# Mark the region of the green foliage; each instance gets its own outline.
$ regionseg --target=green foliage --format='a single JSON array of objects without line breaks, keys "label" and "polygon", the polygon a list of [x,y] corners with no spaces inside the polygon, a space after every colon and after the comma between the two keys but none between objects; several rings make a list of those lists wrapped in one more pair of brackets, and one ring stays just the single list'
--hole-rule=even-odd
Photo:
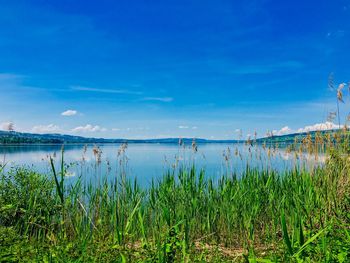
[{"label": "green foliage", "polygon": [[19,234],[25,234],[36,235],[42,232],[46,232],[47,225],[52,223],[52,216],[56,215],[57,209],[57,198],[53,190],[53,184],[50,179],[37,173],[24,168],[16,168],[5,174],[0,175],[0,222],[1,226],[10,227],[15,227],[20,230]]},{"label": "green foliage", "polygon": [[350,258],[350,186],[348,156],[338,149],[332,152],[325,166],[311,170],[295,169],[281,173],[270,170],[261,171],[248,168],[241,176],[224,176],[217,181],[207,178],[203,171],[196,171],[195,166],[183,167],[175,172],[169,172],[147,189],[141,189],[135,181],[128,180],[122,173],[112,181],[102,177],[97,186],[79,179],[74,185],[64,184],[64,164],[61,162],[61,171],[57,172],[53,164],[53,174],[52,178],[19,167],[1,175],[0,186],[0,261],[14,261],[87,262],[91,261],[106,262],[227,262],[233,261],[268,262],[348,262]]}]

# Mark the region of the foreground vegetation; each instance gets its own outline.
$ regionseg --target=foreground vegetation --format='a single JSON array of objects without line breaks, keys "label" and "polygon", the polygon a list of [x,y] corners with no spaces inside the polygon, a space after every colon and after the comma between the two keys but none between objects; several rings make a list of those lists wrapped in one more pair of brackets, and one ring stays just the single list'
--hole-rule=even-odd
[{"label": "foreground vegetation", "polygon": [[[94,184],[86,182],[82,176],[73,184],[65,182],[66,168],[62,158],[60,168],[55,167],[55,162],[51,159],[52,175],[42,175],[24,168],[15,168],[1,172],[0,187],[0,261],[15,262],[230,262],[350,262],[350,170],[348,142],[343,143],[341,148],[335,146],[336,139],[327,141],[328,158],[325,165],[306,169],[298,165],[293,169],[279,173],[272,169],[257,170],[248,166],[240,176],[229,172],[217,180],[209,179],[202,170],[197,171],[195,165],[181,165],[168,171],[160,180],[154,182],[147,188],[140,188],[137,182],[129,180],[127,176],[125,148],[123,144],[118,154],[119,169],[114,178],[102,177]],[[292,148],[315,153],[326,147],[316,140],[310,140]],[[94,151],[96,158],[96,168],[101,164],[101,154],[97,147]],[[192,145],[193,152],[197,152],[197,145]],[[269,153],[277,150],[268,147]]]}]

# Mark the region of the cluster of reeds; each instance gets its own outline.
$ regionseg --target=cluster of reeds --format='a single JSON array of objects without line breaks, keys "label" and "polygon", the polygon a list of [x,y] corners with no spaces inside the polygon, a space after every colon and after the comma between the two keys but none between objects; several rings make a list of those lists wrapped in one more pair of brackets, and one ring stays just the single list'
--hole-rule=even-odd
[{"label": "cluster of reeds", "polygon": [[[0,259],[4,261],[37,261],[66,262],[70,261],[85,262],[89,261],[112,262],[199,262],[247,261],[256,262],[308,261],[345,262],[350,259],[350,171],[347,132],[310,135],[281,150],[280,145],[265,143],[261,148],[249,143],[246,149],[249,154],[261,156],[265,150],[267,158],[282,151],[299,154],[306,152],[312,153],[327,152],[327,161],[324,165],[307,168],[296,165],[293,169],[278,172],[268,166],[257,170],[248,164],[241,174],[236,174],[230,167],[230,159],[243,157],[239,148],[225,150],[224,157],[228,170],[218,180],[207,177],[204,170],[197,170],[190,157],[187,166],[179,161],[175,169],[169,169],[161,179],[154,179],[149,187],[141,188],[136,180],[128,179],[126,144],[121,145],[117,153],[118,168],[113,181],[99,172],[98,167],[105,164],[102,160],[102,152],[98,147],[94,148],[97,182],[85,182],[83,175],[72,184],[65,181],[66,169],[62,154],[59,170],[51,158],[52,177],[43,176],[31,171],[21,168],[2,174],[0,181]],[[190,146],[193,155],[197,153],[198,148],[194,140]],[[186,146],[181,141],[179,153],[185,155]]]}]

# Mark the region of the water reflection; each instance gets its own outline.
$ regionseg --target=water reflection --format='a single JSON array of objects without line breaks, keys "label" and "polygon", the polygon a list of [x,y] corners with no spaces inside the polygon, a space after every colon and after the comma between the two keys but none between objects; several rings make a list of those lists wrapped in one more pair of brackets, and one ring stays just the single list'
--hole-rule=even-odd
[{"label": "water reflection", "polygon": [[[127,176],[130,178],[137,178],[141,185],[150,183],[153,178],[158,178],[163,175],[165,171],[175,169],[182,165],[188,166],[194,163],[198,169],[204,169],[207,177],[217,178],[224,174],[239,173],[243,171],[247,165],[260,169],[268,169],[283,170],[292,168],[296,165],[310,167],[321,164],[325,161],[325,156],[320,155],[316,156],[304,153],[298,156],[294,152],[289,152],[284,149],[265,149],[261,146],[248,147],[241,144],[204,144],[198,145],[198,151],[193,151],[193,146],[189,145],[183,146],[179,146],[175,144],[129,144],[125,153],[125,157],[127,161]],[[94,156],[94,151],[95,145],[75,145],[65,145],[64,159],[68,168],[67,179],[72,180],[80,176],[92,181],[98,176],[108,175],[113,177],[117,175],[119,171],[118,151],[122,145],[118,144],[104,144],[98,145],[98,149],[101,151],[100,164],[97,164],[96,153]],[[61,156],[61,145],[18,145],[14,146],[0,146],[0,157],[6,161],[8,170],[11,166],[22,165],[30,166],[43,173],[50,173],[49,156],[53,156],[57,165],[59,164]]]}]

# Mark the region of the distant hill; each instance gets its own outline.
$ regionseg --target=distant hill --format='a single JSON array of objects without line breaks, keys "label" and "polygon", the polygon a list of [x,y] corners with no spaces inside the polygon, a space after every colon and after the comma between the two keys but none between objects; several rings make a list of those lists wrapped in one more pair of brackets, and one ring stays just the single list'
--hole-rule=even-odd
[{"label": "distant hill", "polygon": [[[67,135],[61,134],[43,134],[23,133],[11,131],[0,131],[0,144],[54,144],[87,143],[121,143],[125,142],[130,143],[168,143],[175,144],[179,143],[179,138],[173,138],[151,139],[116,139],[94,138],[88,138],[80,136]],[[194,139],[198,144],[205,143],[235,143],[239,141],[235,140],[210,140],[198,138]],[[183,142],[187,144],[191,143],[193,140],[193,138],[182,138]]]},{"label": "distant hill", "polygon": [[[179,138],[146,139],[116,139],[94,138],[90,138],[78,136],[59,134],[43,134],[23,133],[11,131],[0,131],[0,144],[73,144],[109,143],[121,143],[125,142],[130,143],[154,143],[175,144],[179,144]],[[316,131],[312,131],[308,133],[298,133],[269,137],[259,138],[255,141],[260,144],[264,143],[270,143],[289,144],[294,142],[297,137],[298,142],[307,135],[310,134],[312,139],[315,137]],[[197,138],[195,140],[197,144],[210,143],[230,143],[245,142],[242,140],[212,140]],[[181,138],[186,145],[192,142],[194,138]],[[320,133],[324,135],[328,133],[333,133],[337,130],[328,130],[326,131],[317,131]]]}]

